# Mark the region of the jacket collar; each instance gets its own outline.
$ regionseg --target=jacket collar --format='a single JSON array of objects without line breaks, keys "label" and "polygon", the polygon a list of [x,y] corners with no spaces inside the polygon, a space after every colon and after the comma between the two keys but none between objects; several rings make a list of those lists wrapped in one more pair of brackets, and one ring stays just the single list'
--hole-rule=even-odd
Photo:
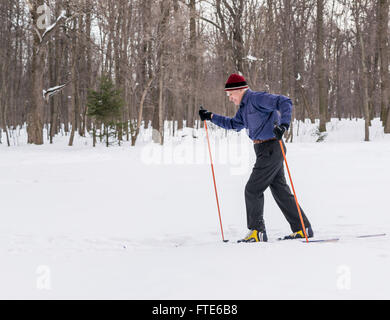
[{"label": "jacket collar", "polygon": [[245,106],[249,98],[250,94],[252,91],[249,89],[247,89],[242,98],[242,100],[240,104],[240,108],[241,107]]}]

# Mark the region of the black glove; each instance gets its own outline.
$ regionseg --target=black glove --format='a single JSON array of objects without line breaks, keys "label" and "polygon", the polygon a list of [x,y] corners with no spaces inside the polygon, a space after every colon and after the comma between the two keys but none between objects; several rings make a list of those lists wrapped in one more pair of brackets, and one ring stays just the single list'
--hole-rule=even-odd
[{"label": "black glove", "polygon": [[202,121],[209,120],[211,120],[212,116],[212,113],[205,109],[201,106],[199,111],[199,115]]},{"label": "black glove", "polygon": [[287,124],[283,124],[279,125],[275,124],[273,132],[278,140],[281,140],[285,132],[288,130],[289,126]]}]

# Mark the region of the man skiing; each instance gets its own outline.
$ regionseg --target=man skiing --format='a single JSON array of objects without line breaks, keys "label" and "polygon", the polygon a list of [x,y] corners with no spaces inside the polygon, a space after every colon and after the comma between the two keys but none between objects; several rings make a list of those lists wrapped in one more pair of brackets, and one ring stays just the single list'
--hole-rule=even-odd
[{"label": "man skiing", "polygon": [[[239,108],[234,118],[218,115],[201,108],[199,114],[202,121],[207,120],[223,128],[239,131],[245,127],[248,131],[248,135],[253,142],[257,159],[251,175],[245,187],[245,197],[248,233],[240,242],[268,242],[263,216],[264,202],[264,191],[269,187],[276,202],[290,225],[293,233],[282,239],[296,239],[305,237],[295,200],[286,181],[284,172],[283,155],[279,142],[290,125],[292,112],[292,103],[289,98],[281,95],[275,95],[265,92],[257,92],[250,90],[244,77],[233,73],[227,80],[225,87],[230,102],[234,103]],[[300,207],[307,237],[313,237],[313,231],[309,221]],[[283,141],[284,151],[286,148]]]}]

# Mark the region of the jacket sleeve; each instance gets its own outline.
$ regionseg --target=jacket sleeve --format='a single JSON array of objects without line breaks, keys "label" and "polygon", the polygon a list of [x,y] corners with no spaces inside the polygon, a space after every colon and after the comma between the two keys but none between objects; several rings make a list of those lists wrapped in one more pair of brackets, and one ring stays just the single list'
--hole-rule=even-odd
[{"label": "jacket sleeve", "polygon": [[216,114],[213,114],[213,116],[211,120],[211,122],[221,127],[226,129],[231,130],[239,131],[245,127],[240,108],[235,116],[236,117],[230,118]]},{"label": "jacket sleeve", "polygon": [[281,117],[280,122],[280,124],[285,124],[289,127],[290,125],[292,113],[292,108],[293,108],[291,99],[287,97],[281,95],[278,100],[277,109],[280,113]]}]

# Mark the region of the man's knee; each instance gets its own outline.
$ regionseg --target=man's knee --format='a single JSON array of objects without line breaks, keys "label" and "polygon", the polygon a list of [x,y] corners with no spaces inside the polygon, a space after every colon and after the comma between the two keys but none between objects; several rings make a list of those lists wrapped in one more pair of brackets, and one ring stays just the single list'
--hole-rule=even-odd
[{"label": "man's knee", "polygon": [[249,180],[246,185],[245,188],[245,196],[257,196],[262,195],[267,187],[263,185],[254,183],[253,181]]},{"label": "man's knee", "polygon": [[252,195],[256,193],[255,186],[253,182],[249,181],[248,181],[245,187],[245,196]]}]

